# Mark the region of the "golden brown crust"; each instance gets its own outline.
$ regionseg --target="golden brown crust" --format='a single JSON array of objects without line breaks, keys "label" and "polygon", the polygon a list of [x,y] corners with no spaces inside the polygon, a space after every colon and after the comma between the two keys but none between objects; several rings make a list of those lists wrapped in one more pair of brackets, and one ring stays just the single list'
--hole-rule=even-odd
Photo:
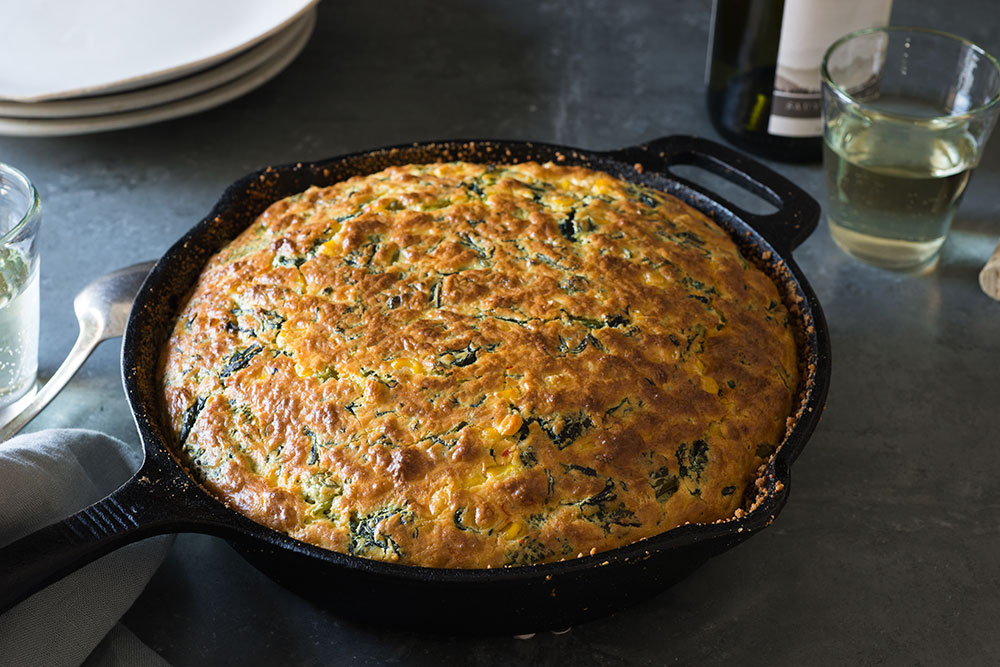
[{"label": "golden brown crust", "polygon": [[772,281],[742,258],[732,240],[710,220],[673,197],[579,167],[533,164],[498,166],[450,163],[397,167],[278,201],[209,263],[181,313],[161,359],[165,408],[185,461],[210,490],[255,520],[310,543],[366,557],[434,567],[489,567],[532,564],[610,549],[686,523],[729,519],[753,491],[754,473],[783,437],[798,379],[796,349],[786,310]]}]

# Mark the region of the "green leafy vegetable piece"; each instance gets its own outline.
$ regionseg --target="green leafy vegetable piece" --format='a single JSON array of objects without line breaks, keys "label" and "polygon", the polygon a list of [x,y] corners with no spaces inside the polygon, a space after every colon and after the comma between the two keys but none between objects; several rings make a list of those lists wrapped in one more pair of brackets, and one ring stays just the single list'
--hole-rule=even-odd
[{"label": "green leafy vegetable piece", "polygon": [[448,351],[447,354],[451,354],[455,357],[451,363],[452,366],[459,367],[469,366],[477,361],[477,355],[478,349],[476,348],[470,343],[467,348],[460,350]]},{"label": "green leafy vegetable piece", "polygon": [[517,547],[507,552],[506,557],[506,565],[513,566],[521,566],[532,565],[540,562],[551,556],[555,553],[536,538],[530,537],[519,541]]},{"label": "green leafy vegetable piece", "polygon": [[692,478],[698,483],[708,463],[708,458],[709,446],[705,440],[699,439],[694,441],[689,446],[686,442],[679,445],[675,455],[679,466],[678,475],[681,478]]},{"label": "green leafy vegetable piece", "polygon": [[616,484],[612,478],[606,478],[604,489],[598,493],[576,503],[587,520],[600,525],[605,532],[610,532],[612,526],[616,525],[626,527],[637,527],[641,524],[635,519],[634,512],[628,509],[623,502],[614,503],[618,498],[615,490]]},{"label": "green leafy vegetable piece", "polygon": [[225,378],[242,369],[249,365],[250,361],[263,349],[261,345],[256,343],[246,348],[235,352],[228,358],[227,362],[219,374],[220,378]]},{"label": "green leafy vegetable piece", "polygon": [[184,444],[195,424],[200,413],[204,407],[206,401],[205,397],[199,396],[184,412],[181,429],[178,437],[180,446]]},{"label": "green leafy vegetable piece", "polygon": [[576,236],[579,231],[579,227],[575,220],[575,209],[571,209],[565,219],[559,222],[559,229],[561,233],[568,241],[573,242],[577,240]]},{"label": "green leafy vegetable piece", "polygon": [[649,475],[649,480],[655,494],[656,500],[660,502],[665,502],[677,492],[679,488],[679,477],[671,472],[668,467],[665,466],[653,471]]},{"label": "green leafy vegetable piece", "polygon": [[292,268],[297,268],[306,262],[306,258],[302,256],[295,256],[277,255],[275,258],[274,263],[280,266]]},{"label": "green leafy vegetable piece", "polygon": [[391,554],[402,556],[399,547],[392,537],[379,531],[379,526],[384,520],[399,514],[400,521],[405,524],[413,521],[414,516],[412,512],[398,507],[389,506],[366,515],[351,512],[348,522],[350,533],[349,553],[353,555],[371,556],[376,555],[385,556]]},{"label": "green leafy vegetable piece", "polygon": [[594,477],[597,475],[596,470],[590,467],[580,465],[576,464],[563,464],[563,466],[567,471],[572,470],[578,471],[587,476]]},{"label": "green leafy vegetable piece", "polygon": [[[541,429],[560,451],[569,446],[585,432],[594,425],[589,415],[581,411],[576,415],[565,415],[545,418],[539,417],[530,417],[522,422],[522,428],[519,432],[519,439],[525,439],[528,434],[528,424],[532,422],[537,423]],[[561,429],[556,433],[556,422],[562,421]]]}]

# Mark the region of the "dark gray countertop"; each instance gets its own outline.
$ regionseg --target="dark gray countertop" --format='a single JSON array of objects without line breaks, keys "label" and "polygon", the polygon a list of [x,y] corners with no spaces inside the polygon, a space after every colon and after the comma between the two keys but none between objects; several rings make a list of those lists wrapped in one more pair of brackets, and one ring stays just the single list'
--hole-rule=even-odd
[{"label": "dark gray countertop", "polygon": [[[174,665],[233,664],[637,664],[744,662],[790,664],[988,664],[1000,649],[996,621],[1000,607],[1000,385],[1000,305],[980,293],[975,277],[1000,236],[1000,211],[995,194],[1000,172],[1000,145],[995,138],[970,186],[937,270],[918,277],[862,266],[836,249],[824,225],[794,254],[824,306],[832,334],[834,369],[826,415],[794,468],[791,500],[773,526],[650,601],[560,634],[543,633],[531,639],[430,637],[357,626],[282,589],[243,561],[225,542],[207,536],[183,535],[124,623]],[[207,212],[226,185],[243,174],[269,164],[313,159],[415,140],[480,137],[538,140],[605,150],[679,132],[717,138],[703,111],[703,76],[709,9],[707,0],[608,2],[478,2],[439,0],[321,3],[318,29],[304,53],[278,78],[237,101],[195,116],[143,128],[87,136],[45,139],[0,138],[0,160],[19,166],[38,184],[44,203],[41,369],[51,375],[76,336],[71,299],[83,283],[114,268],[158,256]],[[63,393],[29,428],[78,425],[137,441],[120,385],[117,344],[105,343]],[[999,17],[994,0],[897,0],[892,22],[930,26],[962,34],[1000,54]],[[776,169],[821,198],[821,167],[776,165]]]}]

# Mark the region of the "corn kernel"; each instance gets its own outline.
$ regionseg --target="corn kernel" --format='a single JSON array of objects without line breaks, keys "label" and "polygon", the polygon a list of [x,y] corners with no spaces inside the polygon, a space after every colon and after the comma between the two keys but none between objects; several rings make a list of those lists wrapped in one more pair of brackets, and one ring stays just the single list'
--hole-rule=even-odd
[{"label": "corn kernel", "polygon": [[332,239],[324,243],[323,243],[320,249],[320,253],[328,255],[337,255],[342,254],[341,245],[340,241],[336,239]]},{"label": "corn kernel", "polygon": [[510,524],[502,530],[504,538],[509,539],[515,539],[521,534],[523,526],[518,520]]},{"label": "corn kernel", "polygon": [[394,360],[391,365],[393,370],[407,370],[414,374],[422,374],[426,372],[423,365],[419,360],[405,357],[401,357]]},{"label": "corn kernel", "polygon": [[522,420],[520,416],[516,414],[510,414],[505,417],[496,424],[495,429],[500,436],[511,436],[518,432],[522,424]]},{"label": "corn kernel", "polygon": [[512,388],[505,389],[495,393],[497,397],[503,400],[512,401],[519,397],[522,394],[518,387],[510,387]]},{"label": "corn kernel", "polygon": [[503,477],[511,472],[513,468],[511,464],[501,464],[487,467],[484,469],[484,473],[491,478],[498,478]]},{"label": "corn kernel", "polygon": [[469,475],[463,480],[462,487],[469,488],[483,484],[487,481],[487,475],[479,473],[474,473]]},{"label": "corn kernel", "polygon": [[594,182],[593,189],[600,194],[611,194],[615,192],[614,183],[611,179],[605,178],[599,178]]}]

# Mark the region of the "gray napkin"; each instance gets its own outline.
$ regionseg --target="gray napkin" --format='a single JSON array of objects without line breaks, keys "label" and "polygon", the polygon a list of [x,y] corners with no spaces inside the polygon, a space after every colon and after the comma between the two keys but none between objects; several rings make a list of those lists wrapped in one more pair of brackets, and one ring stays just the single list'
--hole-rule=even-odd
[{"label": "gray napkin", "polygon": [[[109,554],[43,590],[0,616],[0,667],[80,665],[86,660],[88,665],[164,665],[168,664],[117,622],[142,591],[173,543],[173,536],[161,536],[136,543]],[[139,466],[142,457],[135,447],[100,433],[85,430],[59,429],[18,436],[0,444],[0,546],[94,503],[122,484]]]}]

